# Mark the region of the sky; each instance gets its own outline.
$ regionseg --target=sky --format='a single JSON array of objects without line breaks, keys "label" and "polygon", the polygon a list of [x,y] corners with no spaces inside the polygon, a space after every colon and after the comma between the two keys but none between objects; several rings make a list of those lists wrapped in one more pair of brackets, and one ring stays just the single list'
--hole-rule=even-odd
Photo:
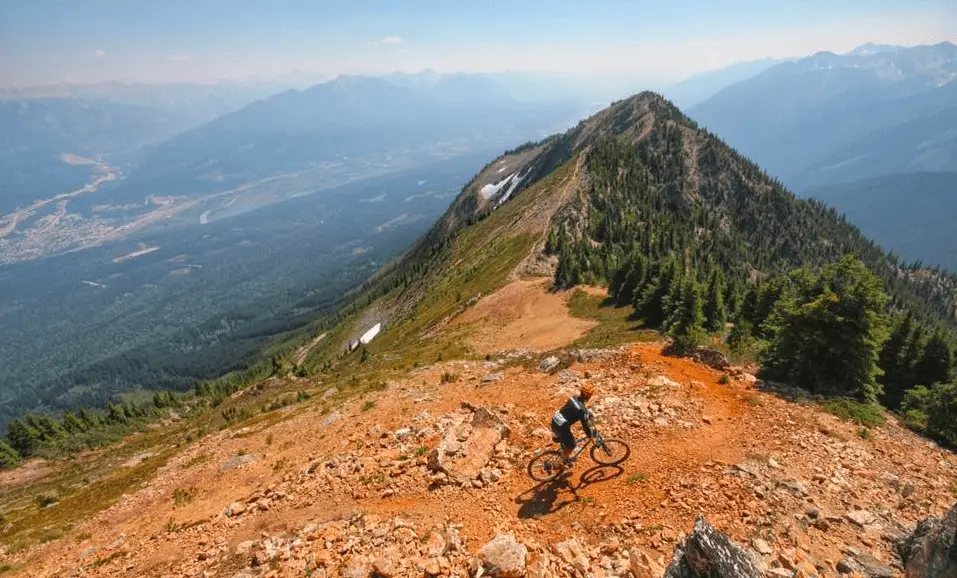
[{"label": "sky", "polygon": [[824,50],[844,53],[865,42],[911,45],[957,40],[957,0],[646,0],[629,2],[609,0],[436,0],[432,1],[166,0],[0,0],[0,88],[61,83],[215,81],[227,79],[269,78],[300,71],[331,78],[338,74],[376,74],[397,71],[478,72],[529,71],[582,76],[624,76],[649,82],[674,82],[695,73],[747,60],[801,56]]}]

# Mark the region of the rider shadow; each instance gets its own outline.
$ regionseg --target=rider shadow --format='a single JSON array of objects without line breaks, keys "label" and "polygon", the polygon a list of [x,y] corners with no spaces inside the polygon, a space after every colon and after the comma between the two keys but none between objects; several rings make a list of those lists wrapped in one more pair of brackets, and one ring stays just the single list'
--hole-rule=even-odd
[{"label": "rider shadow", "polygon": [[582,473],[577,484],[572,484],[569,479],[570,473],[562,475],[554,480],[542,483],[527,490],[516,497],[515,502],[521,504],[517,516],[522,519],[538,518],[546,515],[555,513],[567,506],[580,500],[577,491],[591,484],[609,481],[621,475],[625,471],[619,466],[596,466]]}]

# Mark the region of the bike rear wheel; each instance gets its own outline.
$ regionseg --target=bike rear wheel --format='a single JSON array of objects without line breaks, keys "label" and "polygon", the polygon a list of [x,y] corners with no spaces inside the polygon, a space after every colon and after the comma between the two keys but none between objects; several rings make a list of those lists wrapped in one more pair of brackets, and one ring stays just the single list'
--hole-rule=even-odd
[{"label": "bike rear wheel", "polygon": [[596,444],[591,447],[590,454],[592,460],[601,465],[609,466],[613,465],[617,465],[625,461],[630,455],[631,451],[630,447],[625,441],[615,438],[604,438],[601,446]]},{"label": "bike rear wheel", "polygon": [[534,457],[529,463],[527,469],[529,476],[534,480],[541,482],[547,482],[555,479],[564,472],[564,459],[561,452],[556,450],[545,450]]}]

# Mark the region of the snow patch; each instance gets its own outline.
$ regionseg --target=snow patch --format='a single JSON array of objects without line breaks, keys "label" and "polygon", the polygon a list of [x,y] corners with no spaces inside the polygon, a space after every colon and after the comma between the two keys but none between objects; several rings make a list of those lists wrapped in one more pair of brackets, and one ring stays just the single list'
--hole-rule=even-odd
[{"label": "snow patch", "polygon": [[359,340],[363,344],[367,344],[373,340],[377,336],[381,330],[381,323],[377,323],[373,326],[362,335]]},{"label": "snow patch", "polygon": [[485,199],[489,199],[496,195],[517,173],[513,173],[498,183],[485,185],[481,188],[480,192]]},{"label": "snow patch", "polygon": [[520,183],[524,180],[531,171],[531,166],[524,175],[520,175],[513,179],[508,189],[502,197],[497,201],[496,207],[500,206],[509,199],[511,195],[515,190]]}]

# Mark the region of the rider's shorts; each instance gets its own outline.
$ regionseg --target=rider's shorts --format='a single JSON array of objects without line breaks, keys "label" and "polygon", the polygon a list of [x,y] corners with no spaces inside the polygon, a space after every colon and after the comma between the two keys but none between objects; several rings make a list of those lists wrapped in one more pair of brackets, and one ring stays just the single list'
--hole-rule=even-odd
[{"label": "rider's shorts", "polygon": [[563,426],[558,426],[553,422],[551,425],[552,432],[561,444],[562,448],[566,450],[572,450],[575,446],[575,439],[569,423]]}]

